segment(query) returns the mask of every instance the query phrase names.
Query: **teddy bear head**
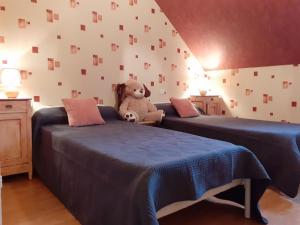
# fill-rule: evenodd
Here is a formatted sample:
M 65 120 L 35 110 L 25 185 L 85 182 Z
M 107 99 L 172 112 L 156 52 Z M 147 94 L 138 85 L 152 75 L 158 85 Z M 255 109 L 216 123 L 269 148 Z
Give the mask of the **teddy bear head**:
M 146 86 L 141 84 L 138 82 L 134 80 L 130 80 L 126 82 L 125 95 L 128 96 L 132 96 L 139 99 L 150 96 L 150 92 L 146 87 Z

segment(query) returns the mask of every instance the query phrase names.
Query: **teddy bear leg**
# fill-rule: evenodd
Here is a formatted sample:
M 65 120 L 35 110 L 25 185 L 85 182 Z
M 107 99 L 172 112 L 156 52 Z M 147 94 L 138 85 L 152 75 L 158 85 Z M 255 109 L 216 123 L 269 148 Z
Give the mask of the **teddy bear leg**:
M 162 110 L 156 110 L 161 113 L 162 118 L 166 117 L 165 116 L 165 112 Z
M 133 111 L 130 111 L 126 112 L 124 116 L 124 120 L 128 121 L 129 122 L 138 122 L 139 118 L 137 114 L 138 113 L 136 113 Z
M 156 112 L 151 112 L 147 113 L 143 121 L 150 121 L 161 122 L 163 117 L 163 113 L 160 111 L 154 111 Z

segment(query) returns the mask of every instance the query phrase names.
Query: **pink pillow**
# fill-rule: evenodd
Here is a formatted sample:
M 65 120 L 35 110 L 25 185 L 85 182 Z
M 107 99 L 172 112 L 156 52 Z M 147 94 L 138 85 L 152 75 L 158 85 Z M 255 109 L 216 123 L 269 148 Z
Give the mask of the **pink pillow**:
M 181 117 L 185 118 L 190 117 L 195 117 L 200 115 L 200 114 L 193 104 L 187 99 L 183 99 L 173 98 L 173 96 L 170 100 L 172 105 L 173 105 L 180 116 Z
M 105 122 L 102 117 L 97 107 L 96 101 L 93 99 L 62 99 L 65 109 L 67 113 L 68 117 L 69 126 L 82 126 L 100 124 L 105 124 Z

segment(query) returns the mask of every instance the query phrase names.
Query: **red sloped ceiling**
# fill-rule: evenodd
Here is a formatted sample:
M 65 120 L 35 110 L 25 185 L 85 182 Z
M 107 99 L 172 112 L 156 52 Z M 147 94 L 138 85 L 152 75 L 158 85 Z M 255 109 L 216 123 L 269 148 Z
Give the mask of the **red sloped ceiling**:
M 218 69 L 240 68 L 289 64 L 300 64 L 300 0 L 156 0 L 159 5 L 195 55 L 200 61 L 208 57 L 215 52 L 221 52 L 221 61 Z

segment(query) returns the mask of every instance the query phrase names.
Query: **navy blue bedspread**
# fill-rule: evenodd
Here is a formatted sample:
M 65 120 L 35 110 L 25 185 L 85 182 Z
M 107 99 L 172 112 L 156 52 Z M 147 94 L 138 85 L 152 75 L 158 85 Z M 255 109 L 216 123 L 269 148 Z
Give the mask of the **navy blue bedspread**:
M 226 141 L 246 147 L 254 153 L 263 165 L 268 173 L 272 180 L 272 185 L 291 197 L 296 197 L 300 181 L 300 125 L 294 124 L 287 124 L 276 122 L 236 118 L 220 116 L 208 116 L 202 115 L 198 117 L 190 118 L 180 118 L 170 103 L 166 103 L 157 105 L 159 109 L 165 109 L 166 115 L 161 127 L 193 134 L 215 139 Z
M 269 180 L 268 176 L 263 167 L 253 153 L 243 147 L 224 142 L 196 136 L 189 134 L 153 127 L 139 125 L 121 121 L 117 119 L 117 114 L 111 107 L 101 107 L 102 115 L 106 121 L 106 125 L 101 125 L 72 128 L 67 125 L 65 112 L 62 108 L 42 109 L 33 115 L 33 152 L 34 168 L 46 184 L 83 225 L 159 225 L 155 212 L 173 202 L 184 200 L 194 200 L 198 198 L 209 189 L 223 185 L 239 178 L 252 178 L 251 217 L 263 222 L 258 207 L 258 202 L 267 187 Z M 233 198 L 238 202 L 243 204 L 243 188 L 239 187 L 230 191 L 231 195 L 224 197 Z

